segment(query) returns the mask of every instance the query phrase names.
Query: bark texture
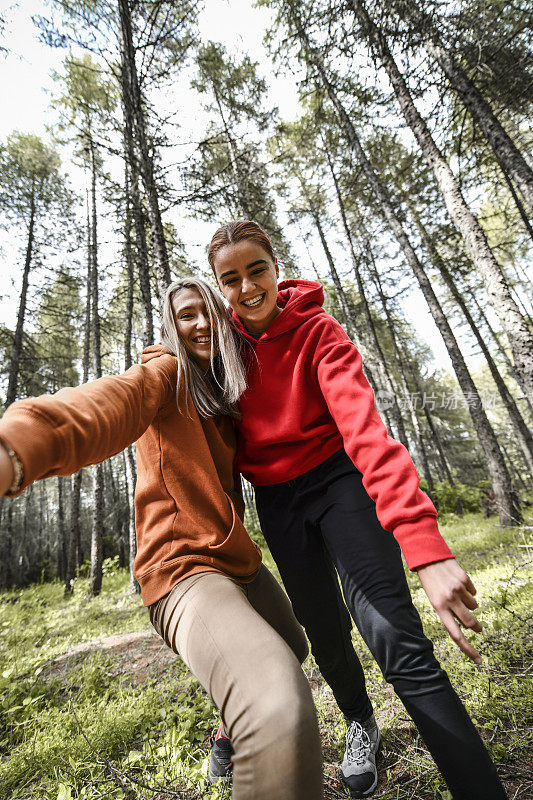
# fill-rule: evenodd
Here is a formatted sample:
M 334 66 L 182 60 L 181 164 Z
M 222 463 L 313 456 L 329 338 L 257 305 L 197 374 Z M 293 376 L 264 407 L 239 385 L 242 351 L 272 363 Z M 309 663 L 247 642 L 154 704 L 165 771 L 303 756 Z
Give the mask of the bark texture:
M 414 135 L 427 162 L 432 169 L 442 194 L 449 215 L 464 240 L 466 249 L 473 263 L 483 279 L 490 302 L 500 319 L 502 325 L 508 336 L 516 368 L 521 375 L 529 396 L 533 398 L 533 336 L 514 299 L 502 271 L 489 246 L 484 231 L 463 197 L 460 186 L 448 163 L 433 139 L 428 127 L 416 108 L 406 83 L 396 64 L 384 35 L 371 19 L 362 2 L 352 1 L 352 5 L 361 22 L 374 50 L 378 55 L 386 71 L 405 118 Z
M 129 0 L 119 0 L 118 4 L 121 30 L 121 53 L 123 100 L 126 109 L 126 116 L 133 120 L 135 137 L 139 154 L 139 168 L 147 200 L 147 207 L 157 278 L 158 293 L 161 301 L 171 280 L 169 261 L 157 190 L 153 157 L 149 143 L 143 102 L 136 65 Z

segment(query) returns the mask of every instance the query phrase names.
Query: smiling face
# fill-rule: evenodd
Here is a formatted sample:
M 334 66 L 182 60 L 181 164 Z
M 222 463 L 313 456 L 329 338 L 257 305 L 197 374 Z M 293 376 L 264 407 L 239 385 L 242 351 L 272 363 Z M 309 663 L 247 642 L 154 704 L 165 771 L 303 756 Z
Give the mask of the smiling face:
M 177 291 L 172 300 L 172 307 L 175 317 L 177 331 L 184 344 L 186 351 L 203 370 L 207 371 L 210 365 L 212 341 L 211 328 L 209 317 L 204 301 L 198 290 L 191 288 L 184 288 Z
M 279 313 L 281 309 L 277 307 L 277 280 L 279 272 L 276 258 L 273 261 L 269 254 L 257 242 L 247 239 L 223 247 L 216 252 L 213 263 L 213 267 L 221 292 L 242 321 L 247 330 L 254 334 L 261 334 Z

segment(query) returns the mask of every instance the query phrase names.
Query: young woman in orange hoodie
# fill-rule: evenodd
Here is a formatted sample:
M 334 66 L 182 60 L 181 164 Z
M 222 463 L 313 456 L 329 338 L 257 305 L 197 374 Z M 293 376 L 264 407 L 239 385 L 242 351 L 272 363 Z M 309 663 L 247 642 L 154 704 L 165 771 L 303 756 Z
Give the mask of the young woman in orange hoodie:
M 237 467 L 254 486 L 260 524 L 298 618 L 306 630 L 314 657 L 347 720 L 347 740 L 341 775 L 353 798 L 370 796 L 377 786 L 376 753 L 380 743 L 380 734 L 366 690 L 363 671 L 351 641 L 351 616 L 382 671 L 414 720 L 456 800 L 503 800 L 505 793 L 487 751 L 445 673 L 436 660 L 410 596 L 401 561 L 400 546 L 410 569 L 417 571 L 423 587 L 452 638 L 468 656 L 479 664 L 481 658 L 460 630 L 459 624 L 478 632 L 482 629 L 472 611 L 476 608 L 475 589 L 468 575 L 460 568 L 438 530 L 435 507 L 419 487 L 419 477 L 406 449 L 388 435 L 374 404 L 373 393 L 363 373 L 360 354 L 340 325 L 322 309 L 323 293 L 320 283 L 300 280 L 278 281 L 278 264 L 268 236 L 254 221 L 234 221 L 216 230 L 207 253 L 220 289 L 232 308 L 233 325 L 254 347 L 254 357 L 248 359 L 247 388 L 239 402 Z
M 187 277 L 169 286 L 164 303 L 162 338 L 164 345 L 146 348 L 141 363 L 122 375 L 105 377 L 78 387 L 62 389 L 54 395 L 22 400 L 10 405 L 0 422 L 0 495 L 16 496 L 33 481 L 54 475 L 66 475 L 115 455 L 136 440 L 137 446 L 136 524 L 138 545 L 134 568 L 153 626 L 173 650 L 181 656 L 219 708 L 227 737 L 218 735 L 211 753 L 209 777 L 212 783 L 234 764 L 233 795 L 234 800 L 319 800 L 323 797 L 320 742 L 311 691 L 299 664 L 307 655 L 307 643 L 286 596 L 261 561 L 260 551 L 246 533 L 242 521 L 244 506 L 234 468 L 236 403 L 245 386 L 238 336 L 231 329 L 221 298 L 205 282 Z

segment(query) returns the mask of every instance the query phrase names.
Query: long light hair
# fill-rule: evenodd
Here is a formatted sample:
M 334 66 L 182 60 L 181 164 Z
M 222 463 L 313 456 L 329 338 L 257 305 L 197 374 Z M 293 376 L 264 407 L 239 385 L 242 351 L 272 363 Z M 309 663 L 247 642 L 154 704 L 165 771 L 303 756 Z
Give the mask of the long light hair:
M 180 408 L 180 396 L 185 396 L 186 413 L 189 413 L 188 402 L 189 392 L 197 412 L 204 417 L 211 417 L 221 414 L 228 414 L 234 417 L 240 417 L 236 404 L 246 388 L 245 371 L 241 357 L 242 341 L 237 332 L 232 329 L 224 304 L 218 293 L 202 280 L 190 276 L 173 282 L 167 289 L 163 303 L 161 337 L 162 342 L 178 359 L 177 401 Z M 172 303 L 174 296 L 184 288 L 196 289 L 204 301 L 210 324 L 212 343 L 210 361 L 210 368 L 205 375 L 196 362 L 188 354 L 182 339 L 177 330 Z

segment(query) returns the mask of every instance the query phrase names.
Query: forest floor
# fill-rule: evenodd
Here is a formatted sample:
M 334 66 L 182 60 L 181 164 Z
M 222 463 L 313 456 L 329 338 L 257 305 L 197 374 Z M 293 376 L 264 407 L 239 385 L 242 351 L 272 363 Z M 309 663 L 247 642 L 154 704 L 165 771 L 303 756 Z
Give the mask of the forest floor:
M 60 583 L 37 584 L 19 591 L 0 592 L 0 800 L 59 800 L 115 798 L 126 800 L 157 800 L 231 797 L 231 789 L 209 789 L 205 782 L 210 735 L 219 723 L 215 708 L 178 657 L 169 651 L 153 631 L 139 597 L 129 595 L 127 573 L 107 565 L 101 597 L 86 600 L 87 580 L 77 579 L 73 596 L 65 600 Z M 497 765 L 511 800 L 533 799 L 532 727 L 532 584 L 531 579 L 533 514 L 527 508 L 524 528 L 499 529 L 494 518 L 486 520 L 480 515 L 448 516 L 442 526 L 447 540 L 478 588 L 479 615 L 485 631 L 474 640 L 485 661 L 478 670 L 454 646 L 429 605 L 415 575 L 408 575 L 413 597 L 438 656 L 470 712 Z M 358 634 L 353 633 L 383 735 L 376 800 L 446 800 L 450 797 L 408 716 L 379 671 Z M 345 796 L 339 777 L 345 725 L 329 691 L 310 657 L 304 666 L 314 693 L 323 743 L 326 800 Z M 267 565 L 275 572 L 268 553 L 264 552 Z

